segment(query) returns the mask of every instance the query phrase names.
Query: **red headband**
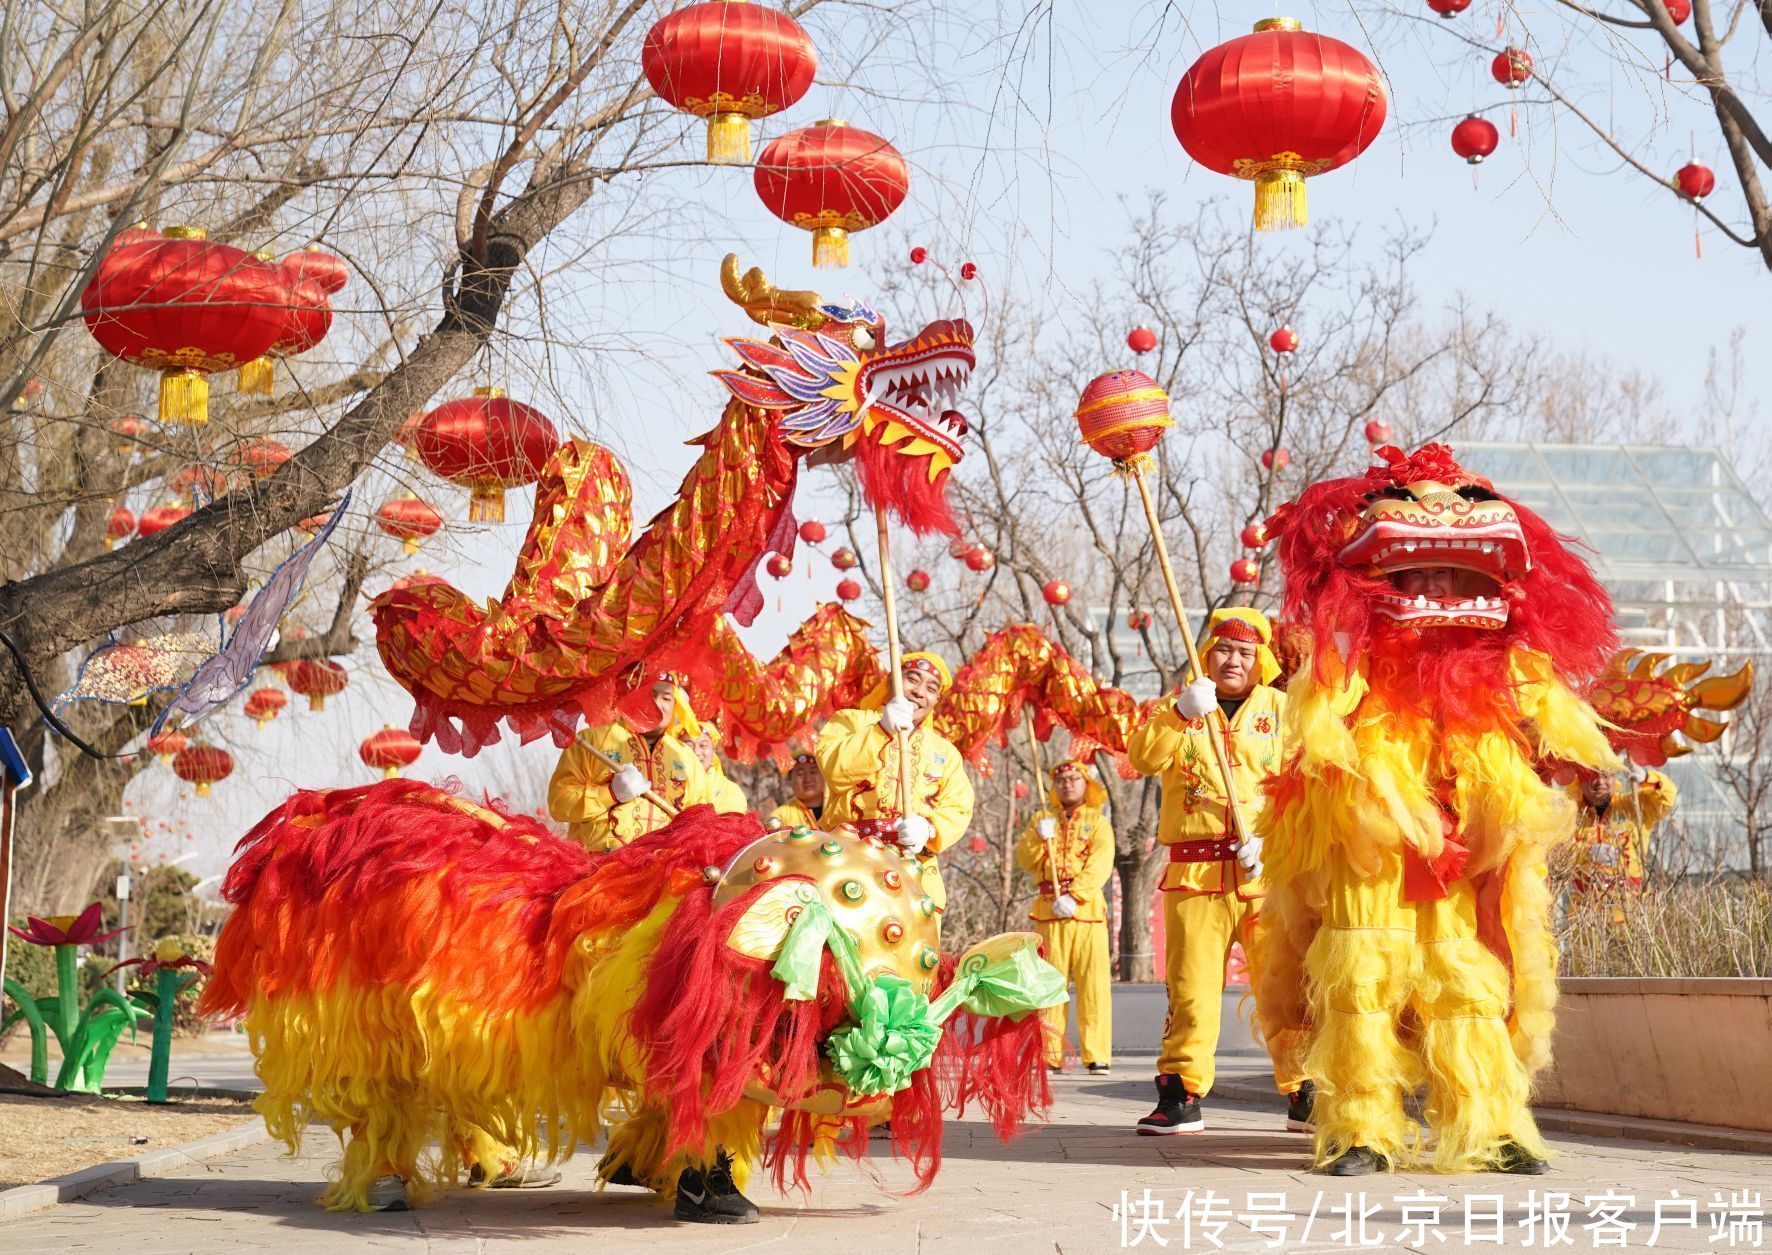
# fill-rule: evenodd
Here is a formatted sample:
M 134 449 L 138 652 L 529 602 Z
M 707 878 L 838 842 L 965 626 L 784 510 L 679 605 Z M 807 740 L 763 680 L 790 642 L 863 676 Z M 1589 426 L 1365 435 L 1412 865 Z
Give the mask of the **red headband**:
M 1227 618 L 1219 623 L 1212 631 L 1212 636 L 1216 638 L 1260 645 L 1266 643 L 1256 628 L 1243 619 L 1237 618 Z
M 901 671 L 919 671 L 941 680 L 941 672 L 932 662 L 924 658 L 906 658 L 901 665 Z

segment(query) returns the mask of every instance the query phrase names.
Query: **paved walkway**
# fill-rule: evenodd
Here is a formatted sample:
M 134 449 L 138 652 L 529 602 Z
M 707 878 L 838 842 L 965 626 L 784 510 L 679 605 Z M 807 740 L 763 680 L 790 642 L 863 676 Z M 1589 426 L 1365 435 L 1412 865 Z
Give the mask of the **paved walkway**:
M 1127 1128 L 1150 1104 L 1149 1060 L 1128 1060 L 1112 1079 L 1062 1078 L 1053 1122 L 1004 1148 L 974 1120 L 950 1125 L 944 1168 L 934 1188 L 916 1197 L 897 1196 L 911 1179 L 900 1165 L 841 1166 L 820 1177 L 805 1199 L 754 1190 L 764 1220 L 746 1228 L 680 1226 L 644 1190 L 592 1188 L 593 1155 L 583 1154 L 564 1164 L 565 1181 L 551 1190 L 508 1192 L 457 1191 L 421 1212 L 373 1216 L 331 1216 L 313 1203 L 335 1148 L 329 1135 L 317 1129 L 300 1158 L 288 1160 L 269 1142 L 198 1166 L 180 1175 L 149 1180 L 0 1224 L 0 1252 L 17 1255 L 84 1250 L 141 1253 L 275 1250 L 281 1254 L 367 1250 L 462 1252 L 720 1252 L 762 1250 L 867 1255 L 913 1252 L 1022 1255 L 1169 1249 L 1258 1251 L 1355 1248 L 1364 1211 L 1366 1249 L 1430 1251 L 1464 1246 L 1467 1211 L 1473 1238 L 1498 1231 L 1490 1216 L 1502 1206 L 1506 1247 L 1541 1249 L 1561 1214 L 1573 1251 L 1606 1244 L 1649 1247 L 1658 1199 L 1664 1216 L 1655 1250 L 1754 1250 L 1760 1204 L 1736 1198 L 1736 1241 L 1729 1242 L 1731 1194 L 1752 1193 L 1772 1203 L 1772 1158 L 1578 1137 L 1553 1137 L 1559 1156 L 1552 1175 L 1540 1178 L 1398 1176 L 1355 1181 L 1352 1201 L 1337 1182 L 1307 1173 L 1306 1139 L 1284 1133 L 1280 1103 L 1214 1102 L 1204 1135 L 1140 1139 Z M 1421 1193 L 1444 1195 L 1439 1227 L 1407 1225 L 1397 1198 Z M 1548 1190 L 1570 1197 L 1529 1232 L 1526 1207 Z M 1191 1233 L 1176 1216 L 1194 1190 Z M 1713 1200 L 1721 1192 L 1721 1236 L 1714 1236 Z M 1124 1221 L 1115 1211 L 1124 1194 L 1136 1205 Z M 1424 1223 L 1433 1215 L 1430 1201 L 1415 1204 Z

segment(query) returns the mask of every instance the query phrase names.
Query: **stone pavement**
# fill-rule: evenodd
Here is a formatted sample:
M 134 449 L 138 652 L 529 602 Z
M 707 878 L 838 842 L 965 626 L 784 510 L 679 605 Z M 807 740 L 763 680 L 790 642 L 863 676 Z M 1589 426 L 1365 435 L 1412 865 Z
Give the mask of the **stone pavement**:
M 84 1250 L 141 1253 L 276 1250 L 280 1255 L 380 1249 L 447 1253 L 581 1251 L 622 1252 L 950 1252 L 956 1255 L 1072 1255 L 1123 1250 L 1255 1250 L 1354 1249 L 1429 1251 L 1464 1246 L 1467 1208 L 1474 1238 L 1499 1231 L 1488 1217 L 1503 1206 L 1504 1246 L 1540 1249 L 1560 1216 L 1574 1252 L 1613 1244 L 1678 1251 L 1764 1249 L 1762 1205 L 1772 1201 L 1772 1158 L 1567 1136 L 1552 1137 L 1559 1156 L 1551 1175 L 1540 1178 L 1398 1176 L 1339 1182 L 1307 1173 L 1306 1138 L 1284 1132 L 1279 1098 L 1260 1103 L 1209 1100 L 1209 1129 L 1198 1136 L 1137 1138 L 1128 1126 L 1151 1105 L 1150 1060 L 1117 1061 L 1113 1078 L 1061 1077 L 1053 1121 L 1004 1148 L 974 1119 L 950 1124 L 942 1173 L 926 1194 L 904 1198 L 909 1171 L 889 1162 L 870 1168 L 846 1164 L 816 1178 L 807 1198 L 783 1197 L 760 1186 L 751 1191 L 765 1213 L 761 1224 L 740 1228 L 681 1226 L 643 1190 L 592 1188 L 593 1154 L 581 1154 L 564 1164 L 565 1181 L 553 1189 L 509 1192 L 456 1191 L 424 1211 L 376 1216 L 331 1216 L 313 1203 L 335 1143 L 318 1127 L 294 1161 L 270 1143 L 0 1224 L 0 1253 L 17 1255 Z M 1436 1231 L 1429 1202 L 1421 1232 L 1407 1225 L 1395 1199 L 1420 1192 L 1447 1196 Z M 1520 1227 L 1528 1200 L 1550 1190 L 1571 1196 L 1531 1230 Z M 1115 1210 L 1124 1193 L 1135 1203 L 1124 1223 Z M 1735 1241 L 1729 1239 L 1731 1193 L 1759 1199 L 1735 1198 Z M 1721 1237 L 1710 1211 L 1721 1192 Z M 1662 1200 L 1663 1227 L 1652 1236 L 1657 1200 Z M 1237 1068 L 1226 1079 L 1254 1080 L 1252 1069 Z

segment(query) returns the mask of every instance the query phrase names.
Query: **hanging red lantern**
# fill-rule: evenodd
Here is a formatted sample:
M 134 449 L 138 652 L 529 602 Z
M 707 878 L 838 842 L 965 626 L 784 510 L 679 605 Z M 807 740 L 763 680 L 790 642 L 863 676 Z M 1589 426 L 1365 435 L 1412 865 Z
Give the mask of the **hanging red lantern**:
M 1716 176 L 1709 167 L 1694 161 L 1680 168 L 1676 173 L 1673 180 L 1676 189 L 1681 196 L 1690 201 L 1701 201 L 1712 193 L 1716 186 Z
M 1012 795 L 1015 799 L 1020 800 L 1027 798 L 1030 791 L 1027 782 L 1023 780 L 1015 780 L 1012 785 Z
M 900 153 L 883 138 L 835 119 L 826 119 L 778 138 L 766 146 L 758 160 L 754 178 L 755 189 L 767 209 L 788 224 L 813 232 L 813 267 L 834 268 L 849 264 L 848 234 L 883 223 L 903 202 L 909 189 L 909 171 Z
M 1267 536 L 1264 522 L 1258 520 L 1250 522 L 1243 527 L 1240 534 L 1240 540 L 1244 548 L 1253 549 L 1260 549 L 1266 544 Z
M 1141 355 L 1154 349 L 1158 342 L 1156 333 L 1148 327 L 1139 326 L 1132 329 L 1128 335 L 1127 340 L 1128 347 L 1135 353 Z
M 1255 560 L 1248 558 L 1241 558 L 1232 562 L 1230 568 L 1231 579 L 1238 584 L 1253 584 L 1258 582 L 1260 574 L 1259 564 Z
M 860 597 L 862 590 L 860 584 L 853 579 L 845 578 L 836 585 L 836 595 L 842 602 L 850 602 Z
M 145 747 L 161 761 L 169 763 L 190 743 L 185 734 L 176 730 L 169 730 L 148 738 Z
M 1471 115 L 1457 124 L 1451 134 L 1451 147 L 1456 154 L 1472 165 L 1478 165 L 1495 151 L 1499 142 L 1499 132 L 1496 126 L 1482 117 Z
M 767 561 L 765 565 L 767 573 L 774 578 L 779 579 L 785 578 L 792 572 L 792 562 L 782 554 L 774 554 Z
M 965 557 L 965 563 L 970 570 L 981 573 L 992 569 L 996 563 L 995 555 L 986 547 L 980 545 L 973 548 Z
M 1290 465 L 1290 453 L 1284 447 L 1277 447 L 1262 451 L 1260 462 L 1264 469 L 1282 472 Z
M 137 534 L 142 537 L 152 536 L 191 514 L 190 509 L 176 502 L 168 503 L 148 510 L 141 516 L 137 528 Z
M 853 569 L 859 564 L 859 559 L 853 550 L 846 547 L 837 549 L 832 555 L 831 560 L 833 566 L 840 571 L 845 571 Z
M 816 69 L 816 52 L 808 35 L 794 20 L 778 10 L 751 3 L 714 1 L 689 5 L 660 19 L 650 30 L 642 47 L 642 71 L 655 92 L 674 107 L 708 120 L 706 158 L 713 163 L 748 163 L 751 155 L 750 120 L 771 116 L 797 103 L 812 85 Z
M 209 467 L 192 465 L 180 468 L 168 481 L 168 488 L 177 495 L 190 498 L 195 506 L 200 496 L 205 500 L 212 500 L 226 493 L 229 487 L 228 476 L 221 470 Z
M 561 441 L 554 424 L 537 410 L 507 398 L 500 388 L 476 387 L 472 398 L 446 402 L 426 414 L 415 434 L 415 447 L 426 466 L 439 476 L 471 489 L 469 521 L 501 522 L 505 518 L 503 490 L 534 482 Z
M 420 461 L 416 445 L 418 431 L 427 415 L 423 410 L 408 416 L 397 430 L 393 441 L 403 447 L 407 459 L 416 462 Z
M 926 591 L 931 585 L 931 577 L 927 571 L 920 569 L 914 569 L 906 576 L 906 584 L 911 591 L 920 593 Z
M 237 378 L 237 389 L 243 394 L 270 396 L 274 393 L 275 359 L 297 355 L 317 345 L 330 330 L 333 314 L 327 292 L 314 278 L 304 273 L 298 261 L 302 253 L 277 264 L 269 252 L 260 252 L 254 255 L 266 264 L 276 264 L 283 273 L 288 293 L 283 330 L 264 355 L 241 365 Z
M 1128 615 L 1127 623 L 1130 630 L 1137 631 L 1142 631 L 1147 629 L 1152 625 L 1153 619 L 1151 612 L 1139 610 L 1131 610 Z
M 1055 579 L 1046 582 L 1042 587 L 1042 595 L 1045 602 L 1050 606 L 1060 606 L 1068 603 L 1072 595 L 1070 587 L 1066 582 Z
M 385 779 L 397 778 L 403 768 L 411 765 L 420 755 L 422 746 L 409 732 L 391 725 L 385 725 L 382 729 L 368 737 L 359 745 L 359 756 L 366 765 L 381 769 Z
M 1151 377 L 1138 370 L 1120 370 L 1098 376 L 1083 390 L 1075 414 L 1082 440 L 1094 451 L 1113 460 L 1117 468 L 1132 469 L 1150 461 L 1149 452 L 1158 442 L 1165 428 L 1173 425 L 1166 392 Z
M 244 705 L 244 713 L 255 720 L 258 726 L 262 729 L 286 707 L 288 699 L 283 690 L 273 687 L 263 687 L 252 691 Z
M 969 851 L 975 854 L 981 854 L 987 852 L 989 847 L 987 839 L 981 836 L 974 836 L 968 839 L 968 847 Z
M 1269 338 L 1269 345 L 1275 353 L 1281 355 L 1287 355 L 1296 352 L 1301 342 L 1298 333 L 1288 325 L 1284 325 L 1272 333 Z
M 208 374 L 233 370 L 265 353 L 284 331 L 290 297 L 284 272 L 235 247 L 207 240 L 200 229 L 170 227 L 164 236 L 112 247 L 82 295 L 83 316 L 90 333 L 107 352 L 129 363 L 162 372 L 158 416 L 162 422 L 200 424 L 207 421 Z
M 288 448 L 274 439 L 263 438 L 248 442 L 239 449 L 235 457 L 236 462 L 254 481 L 267 478 L 292 457 L 292 452 Z
M 826 539 L 827 531 L 824 525 L 816 520 L 807 520 L 799 525 L 798 532 L 799 537 L 804 543 L 815 544 L 821 543 Z
M 137 520 L 134 514 L 124 506 L 120 505 L 113 509 L 107 525 L 105 541 L 105 549 L 111 549 L 117 541 L 126 539 L 135 533 Z
M 1531 79 L 1533 63 L 1531 56 L 1524 50 L 1510 46 L 1496 56 L 1491 62 L 1491 74 L 1496 81 L 1512 91 Z
M 377 511 L 377 525 L 385 533 L 403 542 L 403 553 L 410 554 L 417 552 L 423 539 L 432 535 L 442 526 L 441 516 L 428 504 L 411 493 L 389 501 Z
M 1677 26 L 1683 25 L 1691 15 L 1692 7 L 1690 0 L 1662 0 L 1672 23 Z
M 1427 0 L 1428 7 L 1443 19 L 1451 19 L 1469 7 L 1471 0 Z
M 963 561 L 977 546 L 977 542 L 962 540 L 950 541 L 947 547 L 947 552 L 950 557 L 956 560 Z
M 143 416 L 135 414 L 125 414 L 110 421 L 107 425 L 107 429 L 111 436 L 111 446 L 114 452 L 134 456 L 139 438 L 152 430 L 152 426 Z
M 310 535 L 316 534 L 323 529 L 331 522 L 332 516 L 331 512 L 324 512 L 299 520 L 296 527 Z
M 196 743 L 180 751 L 173 759 L 172 770 L 182 779 L 195 785 L 196 797 L 210 796 L 210 786 L 230 775 L 233 769 L 232 756 L 222 748 Z
M 1296 19 L 1270 18 L 1257 22 L 1253 32 L 1206 51 L 1183 76 L 1174 96 L 1170 118 L 1179 141 L 1192 158 L 1214 172 L 1255 181 L 1255 228 L 1266 231 L 1305 226 L 1308 219 L 1304 180 L 1347 164 L 1365 150 L 1381 132 L 1388 110 L 1387 94 L 1377 68 L 1359 51 L 1332 37 L 1304 32 Z
M 279 265 L 287 271 L 300 278 L 312 280 L 328 295 L 336 293 L 348 284 L 350 270 L 343 260 L 316 244 L 285 257 Z
M 310 712 L 324 711 L 325 699 L 342 691 L 348 685 L 348 674 L 341 664 L 330 659 L 300 659 L 290 663 L 284 675 L 291 690 L 308 698 Z
M 1375 419 L 1367 422 L 1364 428 L 1364 435 L 1367 441 L 1374 446 L 1378 446 L 1390 443 L 1393 438 L 1393 431 L 1390 425 L 1384 421 Z

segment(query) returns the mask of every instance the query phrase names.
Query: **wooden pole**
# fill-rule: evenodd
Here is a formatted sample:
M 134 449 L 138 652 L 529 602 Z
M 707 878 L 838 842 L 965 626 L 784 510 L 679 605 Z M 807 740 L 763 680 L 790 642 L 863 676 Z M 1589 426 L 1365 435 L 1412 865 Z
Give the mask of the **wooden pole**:
M 674 818 L 680 813 L 675 807 L 649 787 L 640 797 L 645 799 L 664 812 L 667 818 Z M 595 747 L 587 744 L 587 749 L 614 772 L 618 772 L 625 766 L 629 766 L 633 764 L 625 764 Z
M 1039 742 L 1035 734 L 1035 725 L 1032 710 L 1024 704 L 1023 723 L 1029 747 L 1034 779 L 1035 796 L 1037 803 L 1035 822 L 1047 817 L 1046 787 L 1047 783 Z M 1054 888 L 1054 899 L 1061 891 L 1059 887 L 1063 872 L 1062 861 L 1054 856 L 1054 843 L 1047 843 L 1046 851 L 1048 868 Z
M 876 506 L 877 543 L 879 571 L 888 639 L 889 663 L 889 695 L 894 700 L 901 698 L 903 694 L 902 657 L 896 611 L 895 584 L 890 557 L 888 522 L 884 505 Z M 896 734 L 899 762 L 899 812 L 902 818 L 912 815 L 912 766 L 910 761 L 907 731 L 900 729 Z
M 1131 476 L 1137 486 L 1156 549 L 1162 575 L 1189 659 L 1190 681 L 1206 675 L 1179 591 L 1153 499 L 1142 471 L 1134 469 Z M 1228 727 L 1221 709 L 1215 709 L 1208 717 L 1209 735 L 1215 760 L 1224 782 L 1231 830 L 1240 847 L 1248 837 L 1230 768 L 1223 733 Z

